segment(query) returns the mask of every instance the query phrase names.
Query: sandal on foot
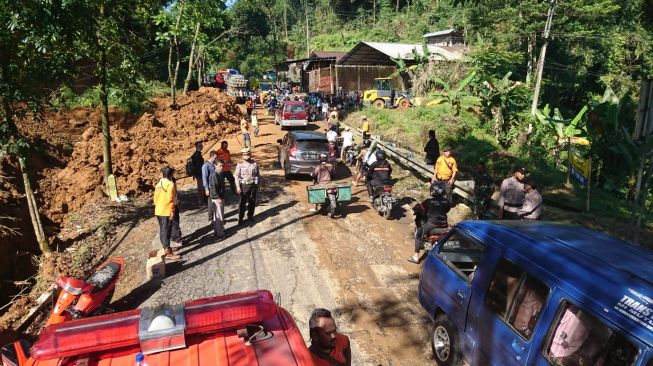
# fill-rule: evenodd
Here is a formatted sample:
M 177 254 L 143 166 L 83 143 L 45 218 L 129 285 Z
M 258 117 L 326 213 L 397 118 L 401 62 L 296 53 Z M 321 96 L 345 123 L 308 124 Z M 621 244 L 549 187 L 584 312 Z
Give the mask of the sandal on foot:
M 413 256 L 411 256 L 407 258 L 407 262 L 408 261 L 415 264 L 420 264 L 419 259 L 416 260 Z

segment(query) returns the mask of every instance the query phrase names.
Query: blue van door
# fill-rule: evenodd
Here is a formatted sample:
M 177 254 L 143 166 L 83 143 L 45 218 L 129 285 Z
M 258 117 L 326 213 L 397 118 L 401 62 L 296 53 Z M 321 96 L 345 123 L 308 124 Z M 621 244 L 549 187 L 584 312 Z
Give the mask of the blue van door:
M 426 293 L 433 297 L 432 303 L 437 304 L 441 309 L 452 321 L 461 333 L 465 330 L 467 311 L 471 290 L 471 283 L 477 266 L 483 257 L 486 246 L 458 231 L 454 231 L 438 246 L 429 255 L 434 256 L 436 260 L 427 260 L 422 272 L 421 286 Z
M 549 295 L 550 291 L 547 285 L 506 259 L 500 259 L 494 272 L 484 296 L 475 296 L 470 304 L 470 322 L 473 322 L 474 334 L 470 335 L 477 341 L 474 357 L 476 365 L 493 365 L 497 366 L 514 365 L 526 365 L 532 343 L 532 338 L 541 313 Z

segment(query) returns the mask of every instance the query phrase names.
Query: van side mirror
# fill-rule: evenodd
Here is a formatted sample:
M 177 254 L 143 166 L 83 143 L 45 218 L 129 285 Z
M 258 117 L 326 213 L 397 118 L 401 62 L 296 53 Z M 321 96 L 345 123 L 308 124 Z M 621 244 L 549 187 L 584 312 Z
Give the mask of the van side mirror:
M 280 144 L 282 144 L 282 140 L 281 139 L 277 139 L 277 143 Z

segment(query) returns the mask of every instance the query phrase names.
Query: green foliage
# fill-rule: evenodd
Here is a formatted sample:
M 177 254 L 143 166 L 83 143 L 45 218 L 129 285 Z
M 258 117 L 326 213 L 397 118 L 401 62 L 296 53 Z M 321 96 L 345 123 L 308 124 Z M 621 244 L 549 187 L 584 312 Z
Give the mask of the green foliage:
M 460 82 L 454 86 L 438 77 L 433 78 L 434 83 L 442 88 L 443 90 L 432 93 L 434 96 L 441 97 L 443 101 L 449 104 L 454 112 L 454 115 L 458 116 L 465 100 L 470 100 L 469 98 L 464 99 L 472 94 L 464 90 L 474 83 L 477 76 L 476 71 L 472 71 Z
M 145 102 L 150 98 L 165 95 L 168 91 L 168 85 L 159 81 L 150 81 L 138 80 L 138 88 L 131 88 L 127 91 L 122 91 L 115 88 L 109 88 L 109 104 L 127 112 L 138 112 L 143 111 L 150 106 Z M 70 87 L 64 86 L 58 90 L 50 102 L 53 109 L 67 109 L 79 107 L 94 108 L 99 107 L 99 86 L 90 88 L 80 95 L 74 93 Z M 130 92 L 137 89 L 136 93 Z

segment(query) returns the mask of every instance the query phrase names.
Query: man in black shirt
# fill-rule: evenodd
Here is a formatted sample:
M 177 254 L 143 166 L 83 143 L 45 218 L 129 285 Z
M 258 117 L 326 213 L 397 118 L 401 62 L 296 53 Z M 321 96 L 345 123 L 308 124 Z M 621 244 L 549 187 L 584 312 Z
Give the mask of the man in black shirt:
M 429 141 L 427 143 L 424 148 L 424 152 L 426 153 L 425 162 L 430 165 L 434 165 L 436 161 L 440 154 L 439 147 L 439 143 L 436 138 L 434 130 L 429 130 L 428 133 L 429 137 Z
M 448 219 L 447 215 L 451 206 L 445 195 L 444 183 L 440 182 L 435 182 L 431 184 L 430 191 L 431 198 L 428 199 L 416 205 L 413 209 L 415 216 L 416 229 L 415 234 L 415 250 L 413 256 L 408 257 L 408 261 L 417 264 L 419 263 L 419 255 L 422 248 L 423 236 L 435 228 L 446 228 L 448 225 Z

